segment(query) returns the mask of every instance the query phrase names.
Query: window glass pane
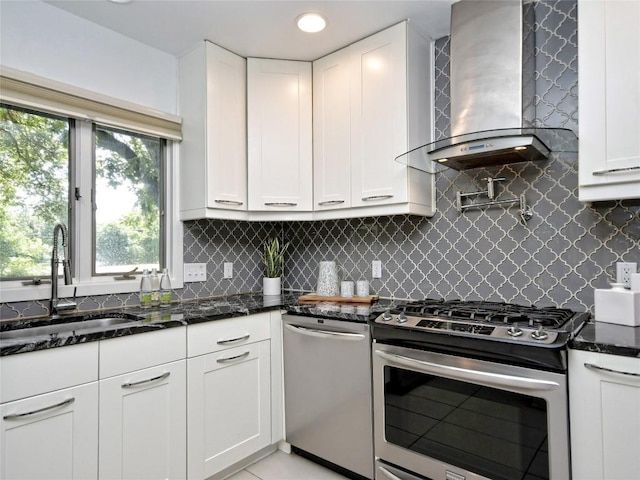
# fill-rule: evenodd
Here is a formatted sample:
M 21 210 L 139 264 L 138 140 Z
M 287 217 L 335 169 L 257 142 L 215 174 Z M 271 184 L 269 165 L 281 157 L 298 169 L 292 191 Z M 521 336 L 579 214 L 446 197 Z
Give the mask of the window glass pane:
M 69 148 L 70 120 L 36 113 L 1 105 L 0 110 L 0 279 L 43 277 L 50 275 L 50 262 L 53 238 L 53 229 L 56 223 L 68 224 L 69 198 Z
M 96 274 L 104 274 L 129 271 L 136 267 L 140 270 L 144 268 L 160 268 L 161 210 L 161 175 L 162 139 L 150 137 L 100 126 L 95 126 L 95 213 L 94 217 L 95 239 L 95 261 L 94 270 Z

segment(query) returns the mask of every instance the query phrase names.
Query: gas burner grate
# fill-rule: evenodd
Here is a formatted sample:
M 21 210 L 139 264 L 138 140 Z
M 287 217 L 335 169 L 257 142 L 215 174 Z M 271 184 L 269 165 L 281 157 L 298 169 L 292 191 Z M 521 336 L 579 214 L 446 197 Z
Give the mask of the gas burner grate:
M 574 312 L 570 310 L 552 307 L 543 307 L 527 306 L 498 302 L 479 301 L 441 300 L 426 299 L 409 303 L 399 307 L 399 311 L 403 311 L 407 314 L 428 316 L 445 319 L 463 320 L 492 324 L 516 324 L 537 327 L 557 328 L 561 326 L 574 316 Z

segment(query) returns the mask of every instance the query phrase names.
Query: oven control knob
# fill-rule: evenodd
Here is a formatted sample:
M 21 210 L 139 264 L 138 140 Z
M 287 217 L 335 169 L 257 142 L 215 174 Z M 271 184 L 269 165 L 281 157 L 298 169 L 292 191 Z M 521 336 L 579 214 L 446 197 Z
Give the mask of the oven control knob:
M 542 326 L 539 326 L 537 330 L 536 330 L 531 333 L 531 337 L 535 340 L 537 340 L 541 341 L 547 339 L 549 335 L 546 331 L 543 331 Z
M 391 320 L 392 318 L 392 316 L 389 310 L 385 310 L 381 316 L 382 320 L 386 322 Z
M 523 333 L 522 329 L 519 328 L 517 323 L 514 323 L 506 332 L 509 336 L 514 337 L 518 337 L 522 335 Z
M 407 320 L 407 318 L 404 312 L 401 312 L 397 317 L 397 323 L 405 323 Z

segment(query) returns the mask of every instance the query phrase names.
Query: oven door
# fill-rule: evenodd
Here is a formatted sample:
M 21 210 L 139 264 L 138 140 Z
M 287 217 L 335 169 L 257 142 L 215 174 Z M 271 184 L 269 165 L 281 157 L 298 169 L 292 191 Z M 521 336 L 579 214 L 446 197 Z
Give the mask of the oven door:
M 570 479 L 566 375 L 382 344 L 373 342 L 374 422 L 375 458 L 433 480 L 474 479 L 509 480 L 528 478 L 561 480 Z M 377 468 L 376 479 L 389 480 Z

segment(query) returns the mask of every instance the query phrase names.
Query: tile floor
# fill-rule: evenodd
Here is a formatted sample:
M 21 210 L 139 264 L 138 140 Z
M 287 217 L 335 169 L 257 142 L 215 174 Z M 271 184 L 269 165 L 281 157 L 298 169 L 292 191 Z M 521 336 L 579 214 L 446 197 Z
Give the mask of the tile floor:
M 288 454 L 278 450 L 275 452 L 226 479 L 227 480 L 347 480 L 346 477 L 339 474 L 295 454 Z

